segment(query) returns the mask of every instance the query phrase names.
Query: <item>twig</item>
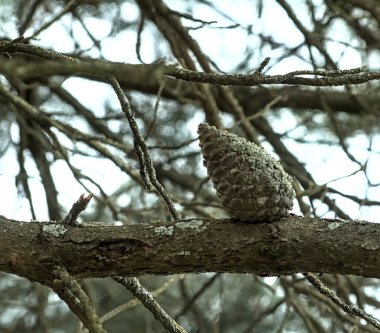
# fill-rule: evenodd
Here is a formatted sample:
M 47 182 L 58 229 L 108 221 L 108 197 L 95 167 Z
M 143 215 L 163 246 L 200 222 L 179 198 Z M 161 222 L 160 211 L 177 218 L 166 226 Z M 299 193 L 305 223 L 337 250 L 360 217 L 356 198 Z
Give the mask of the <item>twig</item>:
M 138 305 L 142 303 L 136 298 L 132 300 L 113 309 L 104 315 L 100 318 L 100 322 L 102 323 L 114 317 L 120 313 Z M 167 281 L 165 283 L 155 290 L 151 292 L 151 295 L 155 297 L 159 295 L 166 290 L 171 286 L 180 280 L 182 280 L 185 276 L 185 274 L 181 274 L 173 277 Z
M 349 314 L 351 314 L 363 319 L 376 328 L 380 330 L 380 322 L 371 316 L 364 312 L 364 311 L 353 304 L 348 304 L 342 301 L 337 295 L 334 291 L 329 288 L 319 279 L 315 275 L 311 273 L 304 273 L 304 275 L 311 284 L 318 289 L 318 291 L 328 297 L 331 301 L 339 306 L 343 310 Z
M 76 221 L 80 213 L 85 210 L 90 200 L 92 199 L 93 195 L 89 193 L 85 194 L 81 194 L 79 198 L 73 205 L 69 212 L 66 216 L 61 222 L 62 223 L 74 226 L 75 224 L 76 226 Z
M 198 137 L 197 137 L 193 139 L 189 139 L 188 141 L 184 141 L 183 143 L 180 143 L 176 145 L 171 146 L 159 145 L 154 145 L 147 147 L 150 149 L 154 149 L 171 150 L 176 150 L 187 146 L 197 141 L 198 141 Z
M 35 45 L 27 44 L 24 43 L 25 39 L 21 37 L 11 41 L 0 41 L 0 53 L 22 53 L 36 56 L 46 60 L 53 60 L 62 61 L 75 62 L 79 63 L 80 61 L 79 59 L 68 56 L 67 55 L 42 48 Z
M 220 273 L 215 273 L 212 277 L 205 282 L 202 286 L 186 303 L 182 309 L 178 311 L 179 312 L 175 315 L 175 319 L 178 320 L 178 318 L 182 316 L 188 312 L 188 311 L 202 295 L 203 294 L 207 291 L 216 280 L 216 279 L 220 277 Z M 181 282 L 184 283 L 184 280 Z
M 144 288 L 140 283 L 136 277 L 115 277 L 114 280 L 120 283 L 134 295 L 153 315 L 164 327 L 167 331 L 174 333 L 186 333 L 186 330 L 179 325 L 174 319 L 169 316 L 153 298 L 149 291 Z
M 380 79 L 380 73 L 376 72 L 368 72 L 367 67 L 362 67 L 338 71 L 310 71 L 306 70 L 302 71 L 295 71 L 280 75 L 264 75 L 255 73 L 246 75 L 238 74 L 225 74 L 198 72 L 186 69 L 173 67 L 167 70 L 164 74 L 186 81 L 207 83 L 221 85 L 244 86 L 256 86 L 264 84 L 295 84 L 313 86 L 336 86 L 354 84 L 358 84 Z M 304 75 L 321 76 L 313 78 L 304 77 Z
M 92 333 L 108 333 L 103 328 L 93 306 L 89 298 L 77 281 L 71 277 L 65 268 L 59 267 L 54 272 L 58 278 L 53 281 L 51 287 L 79 318 L 87 329 Z
M 285 98 L 281 95 L 279 95 L 264 106 L 262 109 L 255 113 L 250 116 L 247 117 L 243 120 L 239 120 L 234 123 L 233 126 L 229 127 L 228 130 L 230 130 L 241 124 L 244 121 L 251 121 L 256 119 L 260 117 L 273 106 L 278 102 L 284 99 Z
M 271 57 L 266 57 L 255 71 L 254 73 L 257 74 L 261 74 L 265 67 L 269 64 L 270 58 Z
M 147 131 L 147 133 L 145 137 L 145 140 L 147 140 L 156 125 L 157 118 L 157 114 L 161 98 L 161 96 L 167 82 L 167 77 L 164 77 L 161 82 L 157 93 L 157 98 L 154 106 L 153 115 L 153 119 Z
M 135 50 L 138 60 L 142 63 L 146 63 L 142 60 L 141 51 L 141 46 L 142 34 L 144 29 L 145 23 L 145 17 L 143 13 L 141 13 L 141 17 L 139 22 L 136 35 L 137 33 L 137 38 L 135 46 Z
M 77 0 L 72 0 L 68 2 L 68 3 L 62 10 L 59 14 L 55 16 L 50 20 L 43 25 L 29 37 L 26 38 L 27 40 L 35 38 L 38 35 L 44 30 L 46 29 L 68 12 L 72 6 L 76 1 Z
M 294 291 L 291 289 L 285 291 L 286 298 L 288 304 L 292 306 L 295 311 L 303 322 L 307 332 L 314 333 L 318 333 L 323 332 L 323 327 L 309 307 L 305 307 L 303 302 L 295 296 Z
M 341 192 L 333 188 L 329 187 L 325 187 L 325 189 L 329 192 L 333 193 L 338 194 L 355 202 L 361 206 L 380 206 L 380 201 L 376 200 L 371 200 L 364 198 L 360 198 L 356 196 L 344 193 Z
M 277 300 L 265 309 L 260 313 L 252 318 L 252 320 L 251 324 L 247 327 L 243 333 L 246 333 L 253 332 L 255 327 L 257 327 L 259 323 L 267 317 L 269 316 L 273 316 L 277 309 L 285 303 L 285 297 L 284 297 Z
M 134 137 L 134 145 L 139 158 L 140 166 L 140 173 L 147 189 L 150 190 L 150 183 L 154 186 L 165 202 L 171 215 L 174 220 L 180 219 L 180 215 L 176 209 L 171 199 L 161 184 L 156 177 L 156 172 L 150 156 L 148 148 L 140 132 L 129 103 L 118 82 L 115 77 L 108 77 L 108 80 L 112 86 L 119 100 L 122 109 L 128 121 Z

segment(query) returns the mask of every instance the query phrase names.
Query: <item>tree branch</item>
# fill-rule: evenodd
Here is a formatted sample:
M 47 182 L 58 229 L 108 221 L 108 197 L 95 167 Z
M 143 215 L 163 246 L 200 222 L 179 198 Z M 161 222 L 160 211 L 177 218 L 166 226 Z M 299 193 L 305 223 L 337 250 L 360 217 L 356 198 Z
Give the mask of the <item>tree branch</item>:
M 159 304 L 154 299 L 151 293 L 144 288 L 140 283 L 138 279 L 134 277 L 115 277 L 114 279 L 122 285 L 132 293 L 153 315 L 163 326 L 168 332 L 175 333 L 186 333 L 186 330 L 182 327 L 172 318 L 167 314 Z
M 145 78 L 167 76 L 186 81 L 213 84 L 217 85 L 240 86 L 256 86 L 266 84 L 283 84 L 315 86 L 338 86 L 363 83 L 375 80 L 380 80 L 380 72 L 369 72 L 366 67 L 356 68 L 345 70 L 321 71 L 312 71 L 304 70 L 291 72 L 281 75 L 264 75 L 257 73 L 242 75 L 244 74 L 226 74 L 199 72 L 177 67 L 173 65 L 153 64 L 136 65 L 95 60 L 79 62 L 65 61 L 56 62 L 52 61 L 28 62 L 2 59 L 0 65 L 0 71 L 9 76 L 20 79 L 39 78 L 54 75 L 73 75 L 84 74 L 96 76 L 114 76 L 117 80 L 121 80 L 126 77 L 133 71 L 137 71 L 139 75 Z
M 56 266 L 65 267 L 72 278 L 103 277 L 119 275 L 128 276 L 137 276 L 147 274 L 173 274 L 187 272 L 197 273 L 204 272 L 221 272 L 252 273 L 262 275 L 286 275 L 301 272 L 318 272 L 340 274 L 351 274 L 369 277 L 380 277 L 380 270 L 377 259 L 380 255 L 378 236 L 380 232 L 380 224 L 366 222 L 319 219 L 292 216 L 270 223 L 243 223 L 230 220 L 204 220 L 198 219 L 123 226 L 93 226 L 93 223 L 87 227 L 71 226 L 46 222 L 37 223 L 33 222 L 26 223 L 0 218 L 0 253 L 0 270 L 43 282 L 53 279 L 52 273 Z

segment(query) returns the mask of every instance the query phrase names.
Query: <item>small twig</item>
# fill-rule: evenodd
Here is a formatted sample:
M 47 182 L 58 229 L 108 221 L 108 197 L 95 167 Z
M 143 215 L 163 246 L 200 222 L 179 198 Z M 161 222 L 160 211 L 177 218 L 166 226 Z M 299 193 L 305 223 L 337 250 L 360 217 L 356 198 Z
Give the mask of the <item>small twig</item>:
M 158 108 L 159 108 L 159 104 L 161 99 L 161 96 L 167 82 L 167 77 L 164 77 L 161 82 L 157 93 L 157 97 L 154 108 L 153 113 L 153 119 L 151 124 L 147 131 L 147 133 L 145 137 L 145 140 L 147 140 L 153 130 L 156 125 Z
M 114 90 L 119 100 L 122 109 L 129 123 L 134 139 L 134 145 L 139 158 L 140 166 L 140 173 L 147 188 L 149 191 L 150 183 L 154 186 L 165 202 L 171 215 L 174 220 L 180 219 L 180 215 L 176 209 L 170 197 L 156 177 L 156 172 L 150 156 L 148 148 L 141 134 L 131 109 L 130 103 L 123 92 L 118 81 L 117 81 L 115 77 L 109 77 L 107 78 Z
M 66 269 L 62 267 L 58 267 L 55 271 L 57 278 L 53 280 L 51 287 L 79 318 L 87 329 L 92 333 L 108 333 L 103 328 L 93 306 L 89 298 L 80 285 L 75 279 L 70 276 Z
M 102 323 L 114 317 L 120 313 L 124 311 L 128 310 L 142 303 L 136 298 L 131 300 L 124 304 L 118 306 L 107 313 L 100 318 L 100 322 Z M 155 290 L 150 293 L 154 297 L 159 295 L 162 293 L 174 284 L 181 280 L 185 277 L 185 274 L 181 274 L 173 277 L 167 281 L 165 283 Z
M 261 74 L 265 67 L 269 64 L 270 58 L 271 57 L 266 57 L 255 71 L 254 74 Z
M 182 327 L 162 309 L 162 308 L 153 298 L 150 292 L 143 287 L 140 283 L 136 277 L 115 277 L 114 280 L 120 283 L 134 295 L 153 315 L 164 327 L 168 332 L 177 333 L 186 333 L 186 330 Z
M 80 213 L 85 210 L 90 200 L 92 199 L 93 195 L 89 193 L 85 194 L 81 194 L 79 198 L 73 205 L 69 212 L 66 216 L 61 222 L 62 223 L 74 226 L 77 222 L 76 221 Z
M 364 198 L 360 198 L 356 196 L 344 193 L 341 192 L 333 188 L 326 186 L 325 188 L 327 192 L 338 194 L 355 202 L 361 206 L 380 206 L 380 201 L 376 200 L 371 200 Z
M 376 328 L 380 330 L 380 322 L 371 316 L 364 312 L 364 311 L 353 304 L 348 304 L 344 302 L 337 296 L 336 292 L 327 287 L 324 283 L 313 274 L 311 273 L 304 273 L 304 275 L 311 284 L 318 289 L 318 291 L 328 297 L 332 302 L 336 304 L 344 311 L 349 314 L 351 314 L 363 319 Z
M 279 95 L 264 106 L 262 109 L 255 113 L 250 116 L 247 117 L 243 120 L 239 120 L 234 123 L 233 126 L 230 127 L 226 130 L 230 130 L 241 124 L 244 121 L 251 121 L 256 119 L 260 117 L 273 106 L 278 102 L 284 99 L 285 98 L 281 95 Z
M 362 164 L 351 154 L 348 147 L 346 142 L 346 138 L 341 128 L 339 123 L 336 118 L 333 111 L 331 109 L 330 105 L 328 104 L 324 95 L 322 95 L 320 99 L 323 110 L 326 111 L 326 112 L 329 117 L 332 127 L 332 129 L 337 138 L 342 149 L 348 158 L 353 162 L 359 165 L 361 169 L 363 168 Z
M 176 320 L 188 312 L 188 310 L 192 308 L 196 302 L 212 285 L 221 275 L 220 273 L 215 273 L 212 277 L 205 282 L 201 287 L 191 298 L 187 300 L 186 304 L 183 306 L 181 310 L 179 310 L 175 317 Z M 184 283 L 184 280 L 181 282 Z
M 145 17 L 143 13 L 141 13 L 141 17 L 139 23 L 138 22 L 137 34 L 137 38 L 135 46 L 135 50 L 138 60 L 142 63 L 146 63 L 142 60 L 141 51 L 141 46 L 142 34 L 144 29 L 145 23 Z
M 77 0 L 72 0 L 68 2 L 68 3 L 62 10 L 60 13 L 44 24 L 36 31 L 29 37 L 26 38 L 27 40 L 35 38 L 38 35 L 44 30 L 46 29 L 68 12 L 72 6 L 76 1 Z
M 147 166 L 145 160 L 145 156 L 143 151 L 140 145 L 134 139 L 134 144 L 135 150 L 137 154 L 139 161 L 140 170 L 139 171 L 141 177 L 146 190 L 150 191 L 152 189 L 151 184 L 147 170 Z
M 202 26 L 214 24 L 219 22 L 217 21 L 207 21 L 196 18 L 193 16 L 187 13 L 181 12 L 175 10 L 169 9 L 169 13 L 172 14 L 179 16 L 191 21 L 196 22 L 202 23 Z
M 196 141 L 198 141 L 198 137 L 197 137 L 193 139 L 189 139 L 189 140 L 182 143 L 180 143 L 176 145 L 171 146 L 159 145 L 154 145 L 147 147 L 150 149 L 154 149 L 171 150 L 176 150 L 182 148 L 191 144 L 195 142 Z

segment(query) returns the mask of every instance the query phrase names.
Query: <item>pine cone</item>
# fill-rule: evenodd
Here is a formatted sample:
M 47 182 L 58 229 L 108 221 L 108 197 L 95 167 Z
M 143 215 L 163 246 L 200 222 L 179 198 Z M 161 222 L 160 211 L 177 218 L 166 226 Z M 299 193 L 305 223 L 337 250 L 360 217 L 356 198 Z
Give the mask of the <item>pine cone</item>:
M 278 162 L 263 149 L 255 144 L 235 135 L 206 124 L 200 124 L 198 130 L 200 145 L 206 168 L 223 206 L 231 216 L 242 221 L 258 222 L 263 221 L 271 221 L 289 215 L 289 210 L 293 208 L 294 191 L 292 187 L 292 179 L 284 170 L 282 165 Z

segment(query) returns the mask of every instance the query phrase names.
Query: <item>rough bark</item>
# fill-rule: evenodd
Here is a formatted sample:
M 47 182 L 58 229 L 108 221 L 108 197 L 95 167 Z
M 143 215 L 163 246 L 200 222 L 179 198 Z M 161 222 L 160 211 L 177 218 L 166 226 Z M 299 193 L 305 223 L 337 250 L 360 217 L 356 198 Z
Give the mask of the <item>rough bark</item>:
M 172 66 L 152 64 L 140 65 L 132 65 L 100 61 L 85 58 L 85 62 L 78 62 L 76 58 L 72 60 L 60 63 L 50 62 L 25 63 L 3 59 L 0 68 L 3 72 L 21 78 L 31 78 L 43 81 L 45 76 L 58 75 L 77 75 L 104 82 L 104 75 L 115 75 L 124 88 L 152 94 L 156 94 L 161 85 L 162 75 L 168 74 L 162 93 L 163 97 L 176 99 L 183 98 L 190 100 L 197 100 L 197 96 L 194 91 L 192 82 L 182 81 L 179 87 L 177 79 L 169 76 L 176 70 Z M 298 86 L 276 87 L 264 88 L 261 84 L 257 87 L 242 87 L 231 87 L 243 108 L 255 113 L 279 96 L 283 97 L 276 102 L 276 107 L 290 107 L 294 109 L 324 109 L 321 99 L 322 94 L 332 111 L 353 114 L 370 114 L 378 115 L 378 108 L 376 96 L 360 93 L 354 95 L 324 87 L 318 95 L 314 90 Z M 301 84 L 297 81 L 289 84 Z M 0 42 L 0 52 L 2 47 Z M 247 115 L 252 114 L 248 111 Z M 372 74 L 378 76 L 378 73 Z
M 119 226 L 96 226 L 76 227 L 48 222 L 22 222 L 0 218 L 0 270 L 29 278 L 43 283 L 52 279 L 54 268 L 58 266 L 65 267 L 74 278 L 101 277 L 120 275 L 169 274 L 188 272 L 196 273 L 205 272 L 220 272 L 253 273 L 263 275 L 285 275 L 301 272 L 317 272 L 341 274 L 351 274 L 369 277 L 380 277 L 380 267 L 378 263 L 380 256 L 380 245 L 379 240 L 380 224 L 367 222 L 318 219 L 291 216 L 271 223 L 244 223 L 231 220 L 204 220 L 198 219 L 169 222 Z

